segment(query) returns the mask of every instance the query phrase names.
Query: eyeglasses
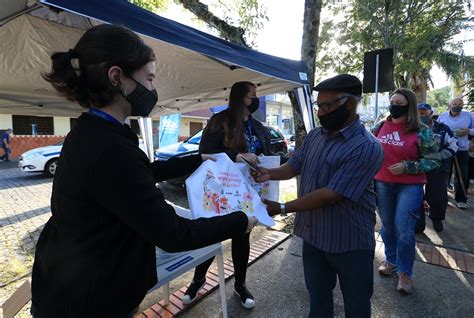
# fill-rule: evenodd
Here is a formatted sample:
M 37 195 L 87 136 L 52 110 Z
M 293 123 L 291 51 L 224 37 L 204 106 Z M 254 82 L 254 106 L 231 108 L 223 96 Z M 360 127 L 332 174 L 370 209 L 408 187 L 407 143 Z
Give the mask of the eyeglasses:
M 314 105 L 316 107 L 319 109 L 323 110 L 324 112 L 328 112 L 332 109 L 330 108 L 336 108 L 331 106 L 337 105 L 336 104 L 337 102 L 345 98 L 351 97 L 349 95 L 345 95 L 345 96 L 340 97 L 330 102 L 325 102 L 319 103 L 319 104 L 315 102 Z M 340 106 L 339 104 L 338 106 Z

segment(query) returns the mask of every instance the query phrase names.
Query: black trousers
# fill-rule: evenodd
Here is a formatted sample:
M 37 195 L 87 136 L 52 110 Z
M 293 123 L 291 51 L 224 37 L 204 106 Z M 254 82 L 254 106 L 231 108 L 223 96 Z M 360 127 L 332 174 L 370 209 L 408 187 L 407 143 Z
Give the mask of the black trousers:
M 467 203 L 467 197 L 464 193 L 460 179 L 463 180 L 466 192 L 469 185 L 469 155 L 468 151 L 459 151 L 456 153 L 456 157 L 459 163 L 460 173 L 460 177 L 458 171 L 454 162 L 453 163 L 454 167 L 453 168 L 455 172 L 455 200 L 458 202 L 462 202 Z
M 250 243 L 249 241 L 250 233 L 241 235 L 232 238 L 232 258 L 234 266 L 235 276 L 235 285 L 241 285 L 245 284 L 247 267 L 249 257 L 250 249 Z M 195 270 L 194 277 L 195 280 L 200 280 L 204 279 L 207 272 L 214 258 L 214 256 L 205 262 L 197 266 Z
M 449 180 L 450 171 L 441 171 L 439 172 L 427 172 L 426 175 L 427 179 L 427 183 L 425 187 L 425 194 L 424 199 L 429 203 L 430 207 L 430 212 L 429 217 L 433 220 L 445 220 L 446 211 L 448 204 L 448 199 L 447 188 Z M 422 204 L 420 208 L 420 217 L 417 221 L 415 227 L 415 232 L 420 232 L 424 231 L 426 223 L 424 209 Z

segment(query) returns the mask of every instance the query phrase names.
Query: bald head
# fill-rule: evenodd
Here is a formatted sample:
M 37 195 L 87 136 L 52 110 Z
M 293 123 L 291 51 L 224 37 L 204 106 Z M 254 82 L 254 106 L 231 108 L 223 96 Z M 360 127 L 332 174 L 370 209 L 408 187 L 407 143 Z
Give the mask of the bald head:
M 462 108 L 463 104 L 464 104 L 462 99 L 458 97 L 456 98 L 455 98 L 450 102 L 449 106 L 450 108 L 453 107 L 457 107 L 461 106 Z

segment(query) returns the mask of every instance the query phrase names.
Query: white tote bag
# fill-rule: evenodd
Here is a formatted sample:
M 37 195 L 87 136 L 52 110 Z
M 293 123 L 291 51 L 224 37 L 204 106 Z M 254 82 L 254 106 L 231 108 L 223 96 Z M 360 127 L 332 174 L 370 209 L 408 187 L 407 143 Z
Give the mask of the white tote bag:
M 236 165 L 225 153 L 216 154 L 217 161 L 207 160 L 189 177 L 186 180 L 187 193 L 190 209 L 194 219 L 202 217 L 211 217 L 228 214 L 237 211 L 242 211 L 249 216 L 255 216 L 261 224 L 270 227 L 275 224 L 274 220 L 267 214 L 266 206 L 262 203 L 259 195 Z

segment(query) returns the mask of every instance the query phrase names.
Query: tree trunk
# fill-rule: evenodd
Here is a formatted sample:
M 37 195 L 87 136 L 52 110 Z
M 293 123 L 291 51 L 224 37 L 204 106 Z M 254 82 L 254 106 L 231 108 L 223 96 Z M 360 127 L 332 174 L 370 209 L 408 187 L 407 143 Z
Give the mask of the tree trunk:
M 423 69 L 418 73 L 416 73 L 412 75 L 410 88 L 414 92 L 416 96 L 417 102 L 418 103 L 426 102 L 428 87 L 429 70 Z
M 301 59 L 306 63 L 307 69 L 307 75 L 310 87 L 314 87 L 315 69 L 317 46 L 319 33 L 320 17 L 322 6 L 322 0 L 305 0 L 304 13 L 304 20 L 301 53 Z M 306 134 L 306 132 L 300 107 L 297 103 L 296 95 L 292 92 L 289 92 L 289 97 L 292 105 L 295 129 L 296 148 L 298 148 L 302 143 Z
M 209 10 L 208 6 L 202 3 L 198 0 L 175 0 L 179 3 L 185 8 L 192 12 L 196 17 L 219 31 L 221 37 L 233 43 L 241 45 L 247 47 L 249 47 L 245 41 L 244 37 L 245 30 L 241 28 L 233 26 L 229 24 L 225 21 L 216 16 L 211 12 Z

